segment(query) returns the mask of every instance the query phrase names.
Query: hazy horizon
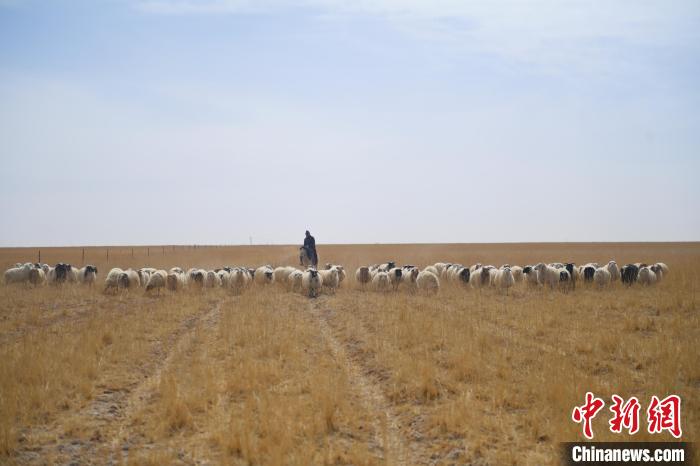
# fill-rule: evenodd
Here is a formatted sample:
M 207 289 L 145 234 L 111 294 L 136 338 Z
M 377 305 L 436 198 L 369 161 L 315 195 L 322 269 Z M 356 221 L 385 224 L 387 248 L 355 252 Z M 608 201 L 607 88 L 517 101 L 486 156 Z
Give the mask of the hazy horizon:
M 517 242 L 505 241 L 503 242 L 472 242 L 468 243 L 462 242 L 427 243 L 405 242 L 383 243 L 317 243 L 317 245 L 330 247 L 337 246 L 423 246 L 478 245 L 583 245 L 597 244 L 606 245 L 618 244 L 623 245 L 654 244 L 698 244 L 700 241 L 632 241 L 628 242 L 612 241 L 602 241 L 580 242 L 576 241 L 564 242 Z M 18 246 L 0 246 L 0 249 L 34 249 L 91 248 L 95 249 L 104 248 L 126 249 L 133 248 L 154 248 L 154 255 L 158 254 L 157 248 L 167 247 L 184 248 L 217 248 L 240 247 L 299 247 L 301 242 L 295 243 L 270 243 L 260 244 L 256 243 L 240 244 L 119 244 L 63 245 L 52 246 L 40 245 Z
M 35 247 L 110 245 L 240 245 L 299 244 L 308 228 L 320 244 L 390 244 L 568 242 L 694 242 L 700 239 L 700 3 L 689 1 L 599 4 L 578 1 L 488 2 L 389 0 L 351 4 L 337 0 L 260 0 L 132 0 L 72 1 L 0 0 L 0 246 Z

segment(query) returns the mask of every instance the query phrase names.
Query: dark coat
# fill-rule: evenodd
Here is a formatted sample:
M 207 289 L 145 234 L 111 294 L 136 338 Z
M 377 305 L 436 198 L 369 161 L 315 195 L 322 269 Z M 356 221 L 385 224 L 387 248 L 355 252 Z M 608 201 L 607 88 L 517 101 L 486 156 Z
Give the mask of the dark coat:
M 307 251 L 312 263 L 315 267 L 318 263 L 318 256 L 316 251 L 315 238 L 310 235 L 305 237 L 304 242 L 304 247 Z

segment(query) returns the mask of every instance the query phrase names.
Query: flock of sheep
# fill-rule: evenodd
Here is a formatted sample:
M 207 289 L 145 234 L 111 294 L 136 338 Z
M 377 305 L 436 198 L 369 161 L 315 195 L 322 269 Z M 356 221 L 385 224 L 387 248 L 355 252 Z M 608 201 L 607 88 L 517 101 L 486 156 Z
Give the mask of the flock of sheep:
M 602 267 L 597 263 L 588 263 L 579 267 L 572 263 L 557 263 L 520 266 L 507 264 L 497 267 L 478 263 L 468 267 L 464 265 L 440 262 L 428 266 L 421 270 L 412 265 L 398 267 L 392 262 L 379 265 L 372 265 L 358 268 L 355 279 L 363 286 L 369 285 L 378 290 L 396 289 L 404 284 L 410 287 L 432 291 L 438 291 L 441 280 L 464 283 L 478 289 L 488 286 L 507 291 L 517 283 L 524 282 L 532 286 L 541 286 L 564 289 L 575 288 L 577 282 L 594 283 L 602 288 L 618 280 L 625 284 L 630 285 L 637 282 L 643 285 L 651 285 L 661 280 L 670 271 L 665 263 L 656 263 L 652 265 L 642 263 L 628 264 L 620 268 L 615 261 L 610 261 Z
M 578 266 L 572 263 L 556 263 L 521 266 L 506 264 L 500 267 L 478 263 L 469 267 L 458 264 L 439 262 L 421 269 L 412 265 L 397 266 L 395 262 L 390 262 L 359 267 L 355 274 L 357 286 L 378 291 L 394 291 L 402 287 L 407 289 L 435 293 L 439 290 L 441 280 L 459 283 L 476 288 L 493 287 L 506 292 L 517 283 L 560 289 L 575 288 L 577 282 L 591 283 L 603 288 L 618 280 L 625 284 L 653 285 L 669 274 L 669 267 L 663 263 L 647 264 L 639 263 L 619 267 L 614 260 L 601 267 L 597 262 Z M 114 268 L 109 271 L 104 282 L 105 293 L 128 289 L 143 288 L 149 292 L 162 290 L 178 291 L 188 288 L 226 288 L 238 294 L 251 285 L 281 284 L 290 290 L 314 297 L 324 290 L 334 292 L 347 277 L 342 265 L 326 264 L 325 269 L 307 268 L 303 270 L 288 266 L 275 267 L 264 265 L 257 268 L 239 267 L 226 267 L 209 270 L 193 268 L 186 271 L 179 267 L 173 267 L 169 271 L 146 267 L 135 270 Z M 91 286 L 97 281 L 98 269 L 91 264 L 78 269 L 70 264 L 60 263 L 53 267 L 46 264 L 25 263 L 16 265 L 4 272 L 5 283 L 27 283 L 35 285 L 69 283 L 83 283 Z

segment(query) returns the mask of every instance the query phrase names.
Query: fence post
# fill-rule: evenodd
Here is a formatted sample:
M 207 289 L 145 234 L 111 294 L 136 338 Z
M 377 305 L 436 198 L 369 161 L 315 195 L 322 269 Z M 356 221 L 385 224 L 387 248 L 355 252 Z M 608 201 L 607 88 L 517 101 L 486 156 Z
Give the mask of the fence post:
M 85 248 L 82 248 L 82 263 L 84 266 L 85 262 Z
M 38 253 L 38 263 L 41 263 L 41 251 L 39 248 Z
M 131 251 L 131 255 L 133 259 L 134 256 L 134 250 L 132 246 Z
M 106 257 L 106 261 L 108 264 L 109 260 L 109 248 L 107 248 Z
M 147 256 L 151 257 L 150 256 L 150 247 L 147 247 Z

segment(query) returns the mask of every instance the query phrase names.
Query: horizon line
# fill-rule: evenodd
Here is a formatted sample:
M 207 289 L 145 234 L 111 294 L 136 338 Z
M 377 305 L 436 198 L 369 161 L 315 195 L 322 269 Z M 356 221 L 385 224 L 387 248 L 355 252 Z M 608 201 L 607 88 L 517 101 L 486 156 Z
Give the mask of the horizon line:
M 518 244 L 529 245 L 552 244 L 628 244 L 632 245 L 637 244 L 699 244 L 700 240 L 671 240 L 667 241 L 525 241 L 521 242 L 515 241 L 489 242 L 387 242 L 365 243 L 317 243 L 317 246 L 385 246 L 456 245 L 511 245 Z M 54 249 L 77 248 L 163 248 L 167 247 L 186 248 L 211 248 L 234 247 L 300 247 L 299 244 L 284 243 L 232 244 L 212 244 L 182 243 L 180 244 L 114 244 L 92 245 L 24 246 L 0 246 L 0 250 L 7 249 Z

